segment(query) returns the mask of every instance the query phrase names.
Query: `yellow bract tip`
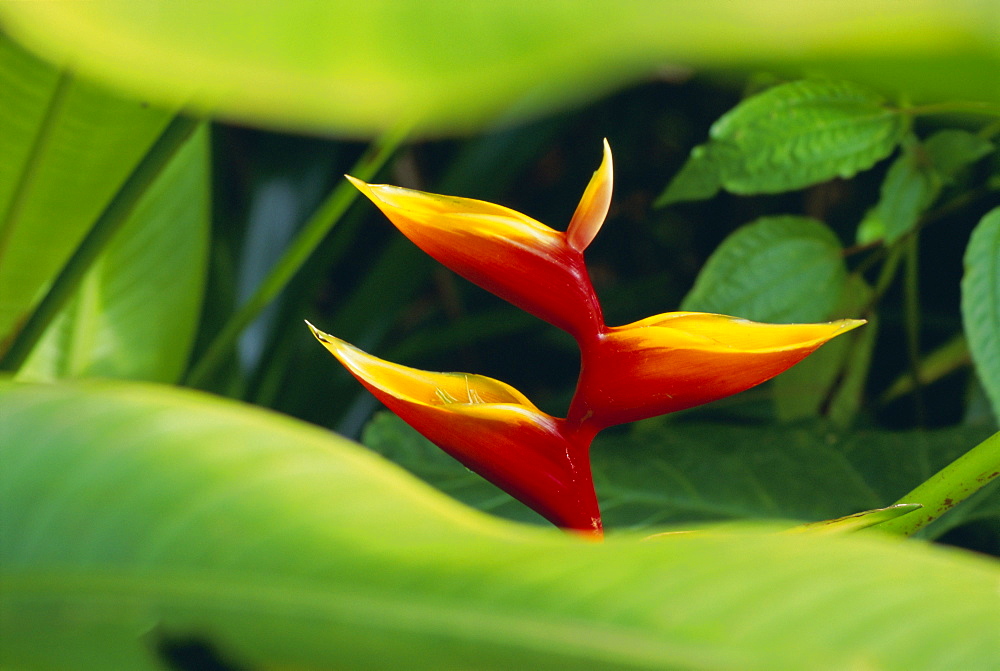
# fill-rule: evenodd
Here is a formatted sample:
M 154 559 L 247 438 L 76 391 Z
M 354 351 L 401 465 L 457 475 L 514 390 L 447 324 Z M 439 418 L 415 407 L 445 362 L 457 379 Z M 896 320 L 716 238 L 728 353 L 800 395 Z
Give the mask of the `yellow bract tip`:
M 602 226 L 609 210 L 613 187 L 613 163 L 609 142 L 604 138 L 604 151 L 602 163 L 591 179 L 582 197 L 567 229 L 567 241 L 570 247 L 581 253 L 594 239 Z

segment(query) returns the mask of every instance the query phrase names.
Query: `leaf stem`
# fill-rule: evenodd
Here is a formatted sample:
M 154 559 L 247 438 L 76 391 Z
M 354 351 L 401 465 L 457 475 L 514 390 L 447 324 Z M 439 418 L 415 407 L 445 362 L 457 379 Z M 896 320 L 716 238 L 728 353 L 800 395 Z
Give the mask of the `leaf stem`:
M 929 524 L 979 490 L 1000 475 L 1000 432 L 997 432 L 970 450 L 897 501 L 897 503 L 918 503 L 922 505 L 921 509 L 878 525 L 875 529 L 901 535 L 912 535 Z
M 113 197 L 62 269 L 49 290 L 25 323 L 12 346 L 0 362 L 0 370 L 15 371 L 20 368 L 55 317 L 78 287 L 94 261 L 126 221 L 152 184 L 200 125 L 200 120 L 179 115 L 170 122 Z
M 185 380 L 186 385 L 196 387 L 204 385 L 210 375 L 221 363 L 240 334 L 281 291 L 300 269 L 358 196 L 358 191 L 345 180 L 334 189 L 309 220 L 251 297 L 233 313 L 189 372 Z M 364 180 L 369 179 L 379 171 L 407 137 L 409 127 L 400 127 L 389 131 L 374 142 L 351 170 L 352 175 Z

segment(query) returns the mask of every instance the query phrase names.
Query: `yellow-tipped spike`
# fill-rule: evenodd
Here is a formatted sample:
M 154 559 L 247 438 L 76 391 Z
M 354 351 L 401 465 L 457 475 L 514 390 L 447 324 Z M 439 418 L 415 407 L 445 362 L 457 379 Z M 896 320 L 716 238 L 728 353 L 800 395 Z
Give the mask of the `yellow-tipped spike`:
M 584 251 L 594 239 L 602 226 L 609 210 L 613 187 L 613 166 L 611 150 L 608 142 L 605 138 L 603 143 L 604 151 L 602 163 L 591 179 L 569 224 L 566 235 L 569 246 L 579 252 Z

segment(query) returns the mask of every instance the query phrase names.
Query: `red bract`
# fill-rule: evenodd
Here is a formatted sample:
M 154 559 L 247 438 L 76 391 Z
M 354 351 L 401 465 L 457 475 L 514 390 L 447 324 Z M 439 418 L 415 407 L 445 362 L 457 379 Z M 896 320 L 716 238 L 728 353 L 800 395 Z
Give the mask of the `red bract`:
M 565 234 L 508 208 L 475 200 L 430 194 L 386 185 L 371 185 L 349 177 L 410 240 L 452 270 L 527 311 L 573 334 L 582 350 L 581 376 L 566 420 L 542 413 L 518 391 L 499 381 L 476 375 L 420 371 L 380 360 L 313 328 L 315 336 L 351 373 L 383 403 L 443 450 L 560 526 L 593 534 L 601 534 L 601 520 L 591 476 L 589 449 L 592 438 L 602 428 L 696 406 L 748 389 L 784 371 L 832 338 L 865 323 L 859 319 L 818 324 L 771 325 L 715 314 L 684 312 L 666 313 L 620 327 L 606 327 L 582 255 L 601 227 L 610 205 L 612 182 L 611 150 L 605 141 L 605 157 L 586 190 Z
M 583 344 L 582 369 L 577 391 L 569 415 L 571 421 L 591 423 L 600 428 L 674 412 L 710 402 L 745 390 L 772 378 L 798 362 L 830 339 L 862 324 L 864 320 L 841 320 L 829 323 L 780 325 L 758 323 L 723 315 L 688 312 L 675 312 L 654 316 L 626 326 L 605 329 L 598 338 Z
M 368 184 L 348 176 L 352 183 L 384 212 L 396 227 L 422 250 L 458 274 L 529 312 L 580 338 L 597 331 L 602 324 L 601 311 L 583 259 L 583 251 L 596 234 L 604 220 L 610 202 L 611 164 L 610 150 L 605 142 L 605 159 L 589 185 L 572 219 L 568 234 L 557 231 L 519 212 L 483 201 L 432 194 L 393 186 Z
M 591 434 L 569 433 L 565 420 L 552 417 L 540 411 L 517 390 L 499 381 L 479 375 L 422 371 L 381 360 L 309 325 L 317 339 L 372 393 L 385 405 L 426 437 L 459 461 L 534 509 L 558 526 L 594 533 L 601 533 L 600 515 L 590 473 L 588 452 Z

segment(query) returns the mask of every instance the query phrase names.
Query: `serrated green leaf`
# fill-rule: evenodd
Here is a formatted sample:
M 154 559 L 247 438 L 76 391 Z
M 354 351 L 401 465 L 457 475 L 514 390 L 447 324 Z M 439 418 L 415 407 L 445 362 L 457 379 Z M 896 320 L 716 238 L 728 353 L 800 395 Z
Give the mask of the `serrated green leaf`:
M 905 133 L 907 121 L 899 112 L 886 106 L 882 97 L 853 83 L 805 80 L 776 86 L 744 101 L 712 125 L 707 151 L 712 151 L 723 187 L 736 194 L 774 193 L 796 189 L 838 177 L 846 178 L 867 169 L 891 153 Z
M 794 216 L 763 217 L 739 229 L 722 242 L 705 264 L 692 289 L 682 302 L 681 309 L 726 314 L 764 322 L 788 323 L 821 321 L 828 318 L 841 295 L 846 276 L 839 240 L 823 223 L 810 218 Z
M 711 530 L 646 543 L 627 533 L 596 544 L 559 532 L 501 522 L 444 499 L 385 462 L 321 430 L 268 413 L 191 392 L 135 385 L 1 385 L 0 401 L 5 409 L 4 469 L 0 473 L 0 519 L 2 523 L 0 617 L 5 637 L 0 662 L 5 668 L 160 670 L 177 668 L 176 653 L 186 649 L 219 667 L 321 669 L 708 669 L 735 671 L 843 669 L 863 663 L 888 671 L 954 668 L 985 671 L 1000 663 L 995 637 L 1000 618 L 995 589 L 1000 567 L 975 555 L 864 535 L 774 534 L 772 528 Z
M 122 183 L 168 123 L 172 115 L 138 101 L 127 101 L 61 73 L 29 55 L 0 35 L 0 97 L 7 102 L 0 108 L 0 287 L 0 355 L 9 348 L 22 324 L 43 296 L 44 292 Z
M 774 379 L 772 388 L 776 411 L 780 421 L 787 422 L 809 418 L 826 417 L 836 426 L 849 426 L 859 410 L 878 330 L 878 318 L 870 313 L 865 326 L 832 341 Z M 852 274 L 847 279 L 837 306 L 828 318 L 858 318 L 866 312 L 873 296 L 872 288 L 860 277 Z
M 18 379 L 47 380 L 70 377 L 101 377 L 176 382 L 185 368 L 200 316 L 210 220 L 209 203 L 209 138 L 206 126 L 187 141 L 142 199 L 86 275 L 79 290 L 53 322 L 18 373 Z
M 995 416 L 1000 420 L 1000 208 L 994 208 L 982 218 L 973 232 L 964 256 L 965 271 L 962 282 L 962 313 L 965 332 L 976 371 L 991 401 Z

